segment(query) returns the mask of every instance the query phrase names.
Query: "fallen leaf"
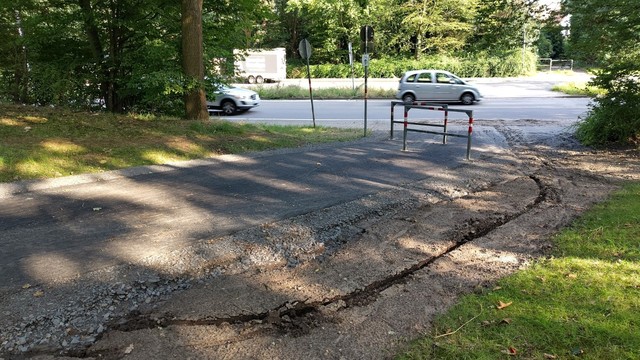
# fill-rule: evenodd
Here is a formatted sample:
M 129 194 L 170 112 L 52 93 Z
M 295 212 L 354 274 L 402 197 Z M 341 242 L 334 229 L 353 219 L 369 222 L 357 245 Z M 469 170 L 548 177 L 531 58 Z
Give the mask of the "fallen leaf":
M 499 304 L 495 307 L 500 310 L 501 310 L 513 304 L 512 303 L 512 302 L 505 303 L 501 301 L 499 301 Z
M 511 324 L 512 320 L 511 318 L 505 318 L 501 320 L 501 323 L 510 324 Z
M 557 357 L 556 355 L 544 353 L 543 355 L 545 359 L 556 359 Z
M 566 275 L 566 277 L 571 279 L 575 279 L 577 278 L 577 274 L 570 273 Z
M 500 286 L 495 286 L 493 289 L 493 291 L 496 291 L 502 289 L 502 287 Z
M 125 354 L 129 354 L 133 351 L 134 347 L 133 343 L 132 345 L 131 343 L 124 351 Z
M 40 297 L 44 296 L 44 292 L 42 290 L 38 290 L 33 293 L 34 298 L 35 297 Z
M 25 283 L 22 287 L 22 289 L 27 289 L 31 288 L 31 284 L 26 283 L 26 285 Z

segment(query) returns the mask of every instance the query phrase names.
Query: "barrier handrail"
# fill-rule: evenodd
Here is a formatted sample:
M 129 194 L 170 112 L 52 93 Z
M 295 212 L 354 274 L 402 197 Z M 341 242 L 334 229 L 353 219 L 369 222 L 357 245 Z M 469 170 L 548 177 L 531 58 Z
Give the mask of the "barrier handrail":
M 470 161 L 470 152 L 473 129 L 473 110 L 457 109 L 451 109 L 448 105 L 435 103 L 423 102 L 416 102 L 409 104 L 402 101 L 395 100 L 391 102 L 390 133 L 390 139 L 393 139 L 394 123 L 403 124 L 403 151 L 406 151 L 406 138 L 408 132 L 414 132 L 434 134 L 439 135 L 443 135 L 443 144 L 446 144 L 448 136 L 467 138 L 467 144 L 466 159 Z M 412 109 L 418 109 L 444 112 L 444 121 L 443 125 L 420 122 L 408 122 L 408 112 Z M 469 125 L 467 135 L 451 133 L 447 132 L 448 120 L 448 116 L 450 112 L 465 113 L 469 119 Z M 403 121 L 398 121 L 394 120 L 394 107 L 401 104 L 404 106 L 404 117 Z M 439 132 L 409 128 L 408 125 L 439 127 L 443 128 L 443 132 Z

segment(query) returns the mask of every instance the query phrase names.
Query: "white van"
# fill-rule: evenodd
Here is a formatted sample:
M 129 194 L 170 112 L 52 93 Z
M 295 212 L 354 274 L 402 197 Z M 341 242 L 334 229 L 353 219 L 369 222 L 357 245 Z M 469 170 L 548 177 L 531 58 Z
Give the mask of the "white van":
M 428 101 L 453 102 L 460 102 L 465 105 L 470 105 L 482 99 L 480 92 L 476 87 L 467 83 L 452 73 L 442 70 L 416 70 L 406 72 L 400 79 L 398 90 L 396 97 L 406 103 L 412 103 L 419 100 Z

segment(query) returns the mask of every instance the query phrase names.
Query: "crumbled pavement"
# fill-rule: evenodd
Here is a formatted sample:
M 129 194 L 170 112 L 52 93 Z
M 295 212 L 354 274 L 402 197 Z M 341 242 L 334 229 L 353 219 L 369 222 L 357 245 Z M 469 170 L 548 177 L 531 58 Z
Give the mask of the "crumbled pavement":
M 209 239 L 159 258 L 150 257 L 145 270 L 126 266 L 111 267 L 56 287 L 30 286 L 2 297 L 0 329 L 0 358 L 60 358 L 147 359 L 170 358 L 379 359 L 391 357 L 411 339 L 430 331 L 433 318 L 453 304 L 460 295 L 490 286 L 496 280 L 522 268 L 549 251 L 551 236 L 596 202 L 602 201 L 625 180 L 638 180 L 640 161 L 636 152 L 597 152 L 567 144 L 530 143 L 516 132 L 503 130 L 515 151 L 478 159 L 441 175 L 281 221 L 264 224 L 221 237 Z

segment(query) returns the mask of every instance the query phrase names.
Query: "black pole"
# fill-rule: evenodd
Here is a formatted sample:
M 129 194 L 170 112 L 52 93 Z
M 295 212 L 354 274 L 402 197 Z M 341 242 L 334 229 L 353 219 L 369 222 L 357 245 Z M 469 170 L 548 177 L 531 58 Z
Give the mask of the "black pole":
M 313 99 L 312 88 L 311 82 L 310 71 L 309 59 L 307 56 L 307 70 L 308 76 L 309 88 L 311 104 L 312 113 L 313 125 L 314 129 L 316 126 L 315 115 Z
M 368 65 L 369 61 L 368 56 L 368 27 L 365 27 L 365 58 L 366 60 L 364 64 L 364 78 L 365 76 L 364 83 L 364 137 L 368 136 L 367 135 L 367 110 L 368 88 Z

